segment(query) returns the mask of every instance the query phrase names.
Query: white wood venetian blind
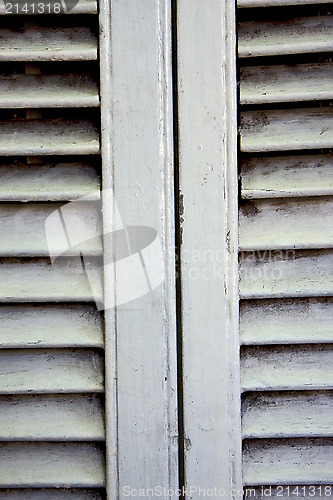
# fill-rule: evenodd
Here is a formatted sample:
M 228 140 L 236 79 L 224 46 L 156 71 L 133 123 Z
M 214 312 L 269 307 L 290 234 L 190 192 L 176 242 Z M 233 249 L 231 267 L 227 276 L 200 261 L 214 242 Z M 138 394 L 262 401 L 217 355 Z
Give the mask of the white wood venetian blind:
M 290 496 L 293 491 L 302 498 L 320 498 L 331 490 L 323 488 L 333 483 L 333 401 L 331 392 L 333 381 L 332 365 L 333 263 L 333 202 L 331 197 L 333 186 L 333 113 L 330 101 L 333 97 L 333 66 L 331 60 L 333 21 L 329 7 L 325 2 L 238 0 L 238 45 L 240 89 L 240 162 L 241 196 L 239 214 L 241 373 L 242 396 L 243 477 L 245 488 L 257 487 L 256 498 L 264 498 L 261 485 L 272 486 L 271 496 Z
M 0 498 L 45 499 L 100 499 L 105 497 L 104 442 L 105 438 L 103 393 L 104 389 L 103 320 L 96 308 L 88 280 L 82 272 L 80 259 L 70 254 L 51 264 L 48 251 L 58 252 L 60 233 L 46 241 L 44 224 L 47 217 L 67 202 L 89 194 L 97 201 L 100 195 L 99 159 L 98 22 L 96 2 L 81 0 L 71 11 L 57 14 L 33 15 L 31 6 L 28 15 L 22 15 L 23 3 L 17 3 L 19 12 L 7 13 L 4 3 L 0 6 L 0 103 L 1 110 L 0 135 L 0 302 Z M 75 205 L 76 216 L 82 217 L 94 228 L 100 224 L 100 212 L 83 202 Z M 84 246 L 83 253 L 91 263 L 102 251 L 101 242 Z

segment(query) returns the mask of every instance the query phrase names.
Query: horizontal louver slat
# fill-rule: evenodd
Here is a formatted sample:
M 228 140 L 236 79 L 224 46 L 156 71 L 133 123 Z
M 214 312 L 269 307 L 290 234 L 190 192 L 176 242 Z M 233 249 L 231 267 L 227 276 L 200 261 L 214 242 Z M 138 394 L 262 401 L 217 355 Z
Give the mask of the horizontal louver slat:
M 35 349 L 8 349 L 0 351 L 0 394 L 34 394 L 56 393 L 103 392 L 103 359 L 102 354 L 96 351 L 87 349 L 51 349 L 47 350 Z
M 0 15 L 17 14 L 50 14 L 48 13 L 56 14 L 58 9 L 55 9 L 55 4 L 58 3 L 62 5 L 61 13 L 76 14 L 97 14 L 98 10 L 96 0 L 79 0 L 77 3 L 72 1 L 65 1 L 66 8 L 64 10 L 64 2 L 62 1 L 38 5 L 40 2 L 32 2 L 30 3 L 25 0 L 16 0 L 12 3 L 5 0 L 0 3 Z
M 5 441 L 97 441 L 105 439 L 103 411 L 101 400 L 95 395 L 49 395 L 0 396 L 0 407 L 1 416 L 0 425 L 0 440 Z
M 271 346 L 265 347 L 249 346 L 243 347 L 241 358 L 241 385 L 243 391 L 289 390 L 326 389 L 333 389 L 332 345 L 323 345 Z
M 249 202 L 240 206 L 239 219 L 239 248 L 244 251 L 269 249 L 273 250 L 286 249 L 310 249 L 331 248 L 333 244 L 333 201 L 329 198 L 317 198 L 313 200 L 287 200 L 276 201 L 266 200 Z
M 75 74 L 67 75 L 48 75 L 40 76 L 22 75 L 0 76 L 0 108 L 46 108 L 69 107 L 94 107 L 99 106 L 99 101 L 98 88 L 96 83 L 92 78 L 87 75 Z
M 241 192 L 242 198 L 248 199 L 290 197 L 300 197 L 333 195 L 333 157 L 330 155 L 310 155 L 308 156 L 282 157 L 254 158 L 243 159 L 241 167 Z
M 302 5 L 311 4 L 311 5 L 331 3 L 331 0 L 237 0 L 237 8 L 265 7 L 281 6 L 298 5 Z
M 104 487 L 104 457 L 101 449 L 93 444 L 79 443 L 7 443 L 0 445 L 0 459 L 3 465 L 0 469 L 0 483 L 3 488 L 19 487 Z
M 102 274 L 99 268 L 102 265 L 95 261 L 89 261 L 85 258 L 85 267 L 94 273 L 94 294 L 92 291 L 90 283 L 82 265 L 80 258 L 57 259 L 53 266 L 48 259 L 16 259 L 4 258 L 0 260 L 0 301 L 13 303 L 18 302 L 92 302 L 95 300 L 102 303 Z
M 0 348 L 30 348 L 37 347 L 42 348 L 59 347 L 103 347 L 104 343 L 103 334 L 103 324 L 101 316 L 97 311 L 95 306 L 66 304 L 56 305 L 0 305 L 0 319 L 1 329 Z
M 328 108 L 290 110 L 248 111 L 241 113 L 241 137 L 240 144 L 242 152 L 260 152 L 328 148 L 333 147 L 333 112 L 332 108 Z
M 97 60 L 97 39 L 89 28 L 33 28 L 24 30 L 1 29 L 0 34 L 0 61 L 74 61 L 93 60 Z
M 285 22 L 273 21 L 264 22 L 254 21 L 239 23 L 238 42 L 238 53 L 239 57 L 253 57 L 308 53 L 325 52 L 333 50 L 333 19 L 329 16 L 319 16 L 321 17 L 299 18 L 291 19 Z
M 333 299 L 329 298 L 316 299 L 306 298 L 304 299 L 270 300 L 242 301 L 240 305 L 240 333 L 241 343 L 245 345 L 315 343 L 324 343 L 332 341 L 333 333 Z
M 0 500 L 10 499 L 15 500 L 56 500 L 105 500 L 105 495 L 97 490 L 77 489 L 72 489 L 68 488 L 64 489 L 22 489 L 0 490 Z
M 333 64 L 318 64 L 304 65 L 288 66 L 246 67 L 240 69 L 240 104 L 257 104 L 287 102 L 292 102 L 322 100 L 333 98 Z
M 263 485 L 306 484 L 310 485 L 319 484 L 329 484 L 333 482 L 333 458 L 332 451 L 333 439 L 323 438 L 318 439 L 278 440 L 250 440 L 245 443 L 244 450 L 244 469 L 243 476 L 245 484 L 250 485 Z
M 74 163 L 76 164 L 32 164 L 28 165 L 22 164 L 0 165 L 0 201 L 65 201 L 74 200 L 81 197 L 89 195 L 89 199 L 96 200 L 100 199 L 100 179 L 96 168 L 88 164 Z
M 2 122 L 0 125 L 0 155 L 4 156 L 47 155 L 68 155 L 99 154 L 99 134 L 98 130 L 92 122 L 87 120 L 78 120 L 50 119 L 48 120 L 26 120 Z
M 287 392 L 265 393 L 250 393 L 244 395 L 242 407 L 242 430 L 243 438 L 270 438 L 293 437 L 333 437 L 333 394 L 329 392 L 320 392 L 312 391 L 310 392 Z

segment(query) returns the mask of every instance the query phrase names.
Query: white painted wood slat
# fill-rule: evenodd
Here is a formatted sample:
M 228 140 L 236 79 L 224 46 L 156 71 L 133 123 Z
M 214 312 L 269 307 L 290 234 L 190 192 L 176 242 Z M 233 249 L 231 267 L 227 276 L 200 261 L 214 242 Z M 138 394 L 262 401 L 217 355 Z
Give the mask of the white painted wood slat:
M 318 196 L 333 195 L 333 157 L 330 155 L 300 155 L 300 156 L 256 158 L 243 159 L 241 163 L 241 192 L 242 198 L 247 199 Z
M 0 481 L 2 488 L 29 487 L 39 488 L 44 487 L 101 487 L 105 486 L 104 473 L 104 458 L 102 450 L 94 444 L 76 443 L 3 443 L 0 446 Z
M 239 248 L 244 251 L 272 249 L 314 249 L 329 248 L 333 247 L 333 199 L 324 197 L 304 200 L 264 200 L 248 202 L 240 205 L 239 218 Z
M 247 153 L 260 152 L 311 149 L 326 148 L 331 148 L 333 144 L 333 108 L 327 107 L 328 108 L 306 109 L 247 111 L 241 113 L 240 130 L 240 146 L 242 151 Z
M 333 298 L 304 298 L 302 299 L 270 300 L 242 301 L 240 305 L 240 331 L 241 341 L 242 345 L 281 344 L 320 343 L 331 343 L 333 335 Z
M 320 4 L 331 3 L 331 0 L 237 0 L 237 8 L 265 7 L 282 6 L 295 5 L 304 5 L 309 4 L 313 5 Z
M 0 351 L 0 394 L 29 394 L 99 392 L 104 392 L 103 368 L 104 362 L 102 354 L 97 351 L 86 349 L 52 349 L 48 350 L 34 349 L 7 349 Z
M 287 66 L 277 66 L 245 67 L 240 69 L 240 104 L 244 105 L 286 102 L 294 102 L 333 99 L 333 65 L 329 63 L 326 64 L 318 64 Z
M 266 347 L 260 346 L 247 346 L 242 349 L 241 364 L 241 383 L 243 391 L 289 390 L 326 389 L 333 389 L 332 345 L 324 345 L 314 345 L 282 346 L 276 347 L 270 346 Z
M 94 200 L 100 199 L 100 178 L 97 169 L 91 165 L 80 163 L 68 164 L 70 163 L 48 164 L 32 164 L 28 165 L 19 163 L 21 164 L 0 165 L 0 201 L 12 202 L 51 201 L 70 201 L 81 197 L 85 197 L 89 195 L 89 199 Z
M 74 394 L 66 395 L 13 395 L 0 397 L 0 410 L 1 414 L 0 427 L 0 441 L 101 441 L 105 439 L 103 410 L 102 401 L 95 395 Z
M 325 484 L 329 484 L 333 482 L 333 460 L 332 451 L 333 439 L 325 438 L 326 439 L 318 438 L 319 439 L 277 440 L 250 440 L 246 442 L 244 449 L 244 469 L 243 476 L 245 485 L 292 485 L 299 484 L 304 485 Z
M 333 270 L 332 268 L 333 256 L 332 252 L 328 250 L 306 252 L 290 250 L 283 252 L 282 250 L 274 252 L 270 251 L 255 252 L 241 255 L 240 266 L 240 280 L 239 285 L 240 297 L 248 299 L 253 298 L 274 298 L 331 296 L 333 287 Z
M 77 28 L 32 28 L 24 30 L 15 30 L 3 28 L 0 32 L 0 61 L 72 61 L 97 60 L 97 39 L 89 28 Z
M 26 0 L 15 0 L 15 2 L 9 2 L 6 0 L 0 3 L 0 15 L 5 15 L 18 13 L 19 14 L 27 14 L 25 13 L 34 14 L 44 14 L 49 14 L 50 8 L 52 14 L 56 14 L 54 7 L 56 2 L 51 2 L 49 8 L 48 5 L 50 4 L 43 4 L 44 8 L 42 6 L 38 6 L 38 1 L 35 5 L 34 2 L 26 2 Z M 65 12 L 64 11 L 63 7 L 66 6 L 65 13 L 68 14 L 97 14 L 97 0 L 79 0 L 73 7 L 74 1 L 68 2 L 67 1 L 63 2 L 59 1 L 62 6 L 61 13 Z
M 0 490 L 0 500 L 45 500 L 46 498 L 49 500 L 104 500 L 104 495 L 102 491 L 91 489 L 73 489 L 69 488 L 63 489 L 60 488 L 56 489 L 20 489 L 17 488 L 13 489 Z
M 13 75 L 0 77 L 0 108 L 41 108 L 74 107 L 95 107 L 99 106 L 99 100 L 98 87 L 96 81 L 88 75 L 77 74 L 76 73 L 63 75 Z
M 242 432 L 243 438 L 253 438 L 328 437 L 333 437 L 333 394 L 328 391 L 324 391 L 318 392 L 314 391 L 304 392 L 301 391 L 297 392 L 255 393 L 249 393 L 244 395 L 242 406 Z
M 93 302 L 95 298 L 101 304 L 103 296 L 101 276 L 97 270 L 97 277 L 98 281 L 93 281 L 96 286 L 93 293 L 87 276 L 82 267 L 81 260 L 74 258 L 62 259 L 56 260 L 53 267 L 48 259 L 9 259 L 4 258 L 0 260 L 0 301 L 12 303 L 19 302 Z M 85 265 L 92 270 L 100 269 L 100 265 L 95 261 L 89 261 L 85 258 Z
M 4 156 L 49 155 L 68 155 L 99 154 L 99 133 L 97 128 L 91 121 L 85 120 L 72 120 L 58 119 L 38 120 L 33 120 L 5 121 L 0 124 L 0 155 Z
M 265 22 L 257 21 L 252 21 L 239 23 L 238 38 L 238 54 L 240 58 L 250 57 L 282 55 L 308 53 L 327 52 L 333 50 L 333 20 L 331 16 L 317 16 L 319 17 L 299 18 L 292 19 L 285 22 L 277 21 L 269 21 Z
M 0 305 L 0 322 L 1 326 L 0 347 L 4 348 L 67 347 L 103 347 L 104 343 L 103 334 L 103 323 L 101 315 L 97 310 L 95 306 L 75 304 L 48 305 L 30 304 L 23 305 Z

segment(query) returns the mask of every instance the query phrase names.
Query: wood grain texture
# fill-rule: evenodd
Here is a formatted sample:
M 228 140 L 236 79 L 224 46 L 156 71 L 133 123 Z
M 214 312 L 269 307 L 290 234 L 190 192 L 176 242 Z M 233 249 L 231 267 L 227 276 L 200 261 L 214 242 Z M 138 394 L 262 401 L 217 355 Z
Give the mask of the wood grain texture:
M 310 249 L 333 248 L 333 198 L 321 198 L 301 200 L 264 200 L 248 202 L 240 205 L 239 218 L 239 247 L 241 251 L 262 250 Z
M 333 95 L 333 85 L 332 81 L 333 73 L 333 66 L 330 62 L 326 64 L 318 64 L 287 66 L 255 66 L 240 68 L 240 105 L 275 103 L 284 102 L 294 102 L 332 99 Z
M 73 489 L 69 488 L 47 489 L 42 488 L 40 489 L 19 489 L 14 489 L 0 490 L 0 500 L 45 500 L 46 498 L 49 500 L 102 500 L 105 498 L 102 491 L 91 489 Z
M 13 75 L 0 77 L 0 107 L 13 109 L 18 108 L 27 108 L 88 107 L 94 107 L 99 106 L 99 100 L 98 87 L 96 81 L 88 75 L 74 74 L 52 75 Z
M 330 52 L 333 48 L 333 19 L 329 16 L 317 16 L 319 17 L 299 18 L 291 19 L 285 22 L 275 21 L 261 22 L 263 21 L 252 21 L 239 23 L 238 36 L 238 54 L 240 58 L 250 57 L 282 55 L 308 53 L 325 52 Z
M 332 270 L 333 254 L 330 250 L 312 251 L 307 252 L 303 251 L 288 250 L 288 251 L 260 251 L 242 254 L 240 264 L 240 277 L 239 288 L 241 298 L 275 298 L 302 297 L 331 296 L 333 287 L 333 275 Z
M 244 448 L 244 471 L 243 476 L 245 485 L 285 485 L 306 484 L 310 485 L 317 484 L 329 484 L 333 482 L 333 462 L 332 451 L 333 439 L 327 438 L 323 439 L 319 438 L 318 439 L 278 440 L 252 440 L 246 441 Z
M 91 122 L 87 120 L 67 120 L 61 119 L 39 120 L 35 119 L 33 120 L 3 121 L 0 126 L 0 155 L 6 156 L 47 155 L 72 155 L 95 154 L 99 154 L 99 132 L 96 126 Z
M 241 165 L 241 196 L 245 199 L 278 198 L 284 197 L 288 198 L 293 197 L 324 196 L 333 194 L 333 159 L 331 155 L 299 155 L 287 157 L 247 158 L 242 160 Z
M 243 438 L 268 438 L 313 437 L 333 437 L 333 394 L 328 391 L 313 391 L 305 392 L 299 391 L 297 392 L 253 393 L 246 393 L 243 398 L 242 411 L 242 430 Z
M 243 347 L 241 355 L 241 383 L 243 391 L 289 390 L 324 389 L 333 389 L 332 345 L 324 345 L 274 346 L 249 346 Z
M 1 327 L 0 348 L 4 348 L 65 347 L 103 347 L 104 343 L 103 334 L 103 323 L 101 315 L 94 306 L 86 305 L 62 304 L 56 305 L 23 304 L 25 305 L 0 305 L 0 319 Z
M 2 61 L 72 61 L 93 60 L 97 60 L 97 39 L 89 28 L 32 28 L 22 31 L 3 28 L 0 33 L 0 57 Z
M 241 151 L 248 153 L 255 152 L 260 152 L 294 150 L 331 148 L 333 143 L 333 111 L 331 107 L 325 108 L 307 109 L 247 111 L 241 113 L 240 124 L 240 143 Z
M 26 394 L 59 393 L 104 392 L 103 370 L 104 360 L 100 352 L 87 349 L 52 349 L 48 350 L 34 349 L 12 349 L 0 351 L 0 394 Z
M 333 334 L 333 298 L 303 298 L 305 299 L 268 300 L 242 301 L 240 305 L 240 329 L 241 343 L 245 345 L 280 344 L 323 343 L 331 343 Z
M 60 396 L 47 394 L 48 395 L 20 395 L 0 396 L 0 405 L 1 418 L 0 425 L 0 441 L 101 441 L 105 440 L 103 407 L 102 402 L 96 395 L 73 394 Z
M 37 488 L 48 487 L 101 487 L 105 486 L 104 473 L 104 458 L 102 450 L 97 445 L 82 443 L 5 443 L 0 445 L 0 480 L 2 488 L 25 487 L 33 487 Z

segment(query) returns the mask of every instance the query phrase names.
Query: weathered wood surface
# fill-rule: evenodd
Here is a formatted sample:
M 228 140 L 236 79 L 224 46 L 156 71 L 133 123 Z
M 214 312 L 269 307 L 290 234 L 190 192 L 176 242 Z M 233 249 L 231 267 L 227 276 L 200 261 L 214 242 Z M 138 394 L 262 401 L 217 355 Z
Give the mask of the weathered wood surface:
M 34 2 L 26 2 L 26 0 L 15 0 L 15 2 L 10 2 L 6 0 L 0 3 L 0 15 L 8 15 L 8 13 L 15 14 L 18 10 L 18 14 L 25 14 L 27 9 L 30 14 L 48 14 L 51 8 L 51 14 L 54 14 L 54 7 L 56 2 L 51 2 L 50 7 L 48 7 L 49 3 L 43 4 L 44 8 L 38 6 L 38 2 L 34 4 Z M 64 3 L 66 7 L 67 2 L 59 1 L 62 7 L 61 13 L 65 12 L 67 14 L 97 14 L 98 10 L 96 0 L 79 0 L 75 6 L 71 7 L 70 2 L 69 4 L 70 10 L 64 9 Z M 16 8 L 16 3 L 18 5 Z
M 292 250 L 275 252 L 269 251 L 242 253 L 240 263 L 240 277 L 239 288 L 241 298 L 277 298 L 300 297 L 331 296 L 333 287 L 333 274 L 332 270 L 333 254 L 330 250 L 312 251 L 296 251 Z
M 333 66 L 330 62 L 326 64 L 318 64 L 287 66 L 274 66 L 248 67 L 240 68 L 240 104 L 259 104 L 285 102 L 293 102 L 321 100 L 329 99 L 333 99 Z
M 260 152 L 294 150 L 328 148 L 331 148 L 333 143 L 333 110 L 329 107 L 324 108 L 279 110 L 246 111 L 241 113 L 240 124 L 240 146 L 242 151 L 247 153 L 256 152 Z
M 0 107 L 13 109 L 18 108 L 27 108 L 88 107 L 94 107 L 99 106 L 99 98 L 98 87 L 96 81 L 88 75 L 74 74 L 54 75 L 23 75 L 16 74 L 8 76 L 0 76 Z
M 297 5 L 316 4 L 320 4 L 331 3 L 331 0 L 237 0 L 237 8 L 265 7 L 282 6 Z
M 87 120 L 72 120 L 58 119 L 38 120 L 3 121 L 0 126 L 0 155 L 5 156 L 48 155 L 72 155 L 95 154 L 99 154 L 99 132 L 96 126 L 91 122 Z
M 52 349 L 48 350 L 34 349 L 13 349 L 9 350 L 0 350 L 0 394 L 33 394 L 83 392 L 104 392 L 103 372 L 104 360 L 100 352 L 87 349 Z
M 98 171 L 94 166 L 87 164 L 80 163 L 68 164 L 64 163 L 54 164 L 45 164 L 27 165 L 21 164 L 0 165 L 0 201 L 20 202 L 43 201 L 70 201 L 82 197 L 88 197 L 92 200 L 98 200 L 100 197 L 100 179 Z
M 32 28 L 24 30 L 15 30 L 3 28 L 0 32 L 0 61 L 72 61 L 93 60 L 97 60 L 97 40 L 95 36 L 89 28 L 77 28 Z
M 88 269 L 95 270 L 96 281 L 93 294 L 90 283 L 87 276 L 82 267 L 81 260 L 77 258 L 60 259 L 55 261 L 54 265 L 51 264 L 49 259 L 18 259 L 4 258 L 0 260 L 0 300 L 3 302 L 15 303 L 16 302 L 92 302 L 96 299 L 99 303 L 103 301 L 102 286 L 102 278 L 99 270 L 100 266 L 96 261 L 85 259 L 85 264 Z
M 43 488 L 39 489 L 14 489 L 0 490 L 0 500 L 45 500 L 47 497 L 47 500 L 103 500 L 105 497 L 102 491 L 91 489 L 74 489 L 70 488 L 46 489 Z
M 325 438 L 326 439 L 318 438 L 319 439 L 277 440 L 252 440 L 246 441 L 244 449 L 244 457 L 243 461 L 244 467 L 243 477 L 245 485 L 269 485 L 306 484 L 310 485 L 319 484 L 331 484 L 333 481 L 333 458 L 332 451 L 333 439 Z
M 94 444 L 78 443 L 5 443 L 0 445 L 0 481 L 2 488 L 27 487 L 101 487 L 105 486 L 104 471 L 104 455 L 101 449 Z
M 302 249 L 333 248 L 333 199 L 324 197 L 304 200 L 264 200 L 247 202 L 240 205 L 239 218 L 239 249 L 245 251 L 257 250 Z
M 287 157 L 247 158 L 242 160 L 241 165 L 241 196 L 245 199 L 276 198 L 287 197 L 307 197 L 333 195 L 333 157 L 330 155 L 300 155 Z
M 47 394 L 48 395 L 13 395 L 0 397 L 0 411 L 1 415 L 0 426 L 0 441 L 100 441 L 105 439 L 104 422 L 104 411 L 102 402 L 99 397 L 95 395 L 73 394 L 60 396 Z
M 242 301 L 240 305 L 240 331 L 241 343 L 245 345 L 262 344 L 289 344 L 312 343 L 331 343 L 333 336 L 333 298 L 304 298 L 302 299 L 270 300 Z
M 247 346 L 242 349 L 241 362 L 241 383 L 243 391 L 289 390 L 326 389 L 333 389 L 332 345 L 323 345 L 274 346 Z
M 0 347 L 3 348 L 66 347 L 98 347 L 102 348 L 104 344 L 102 315 L 97 311 L 96 306 L 73 304 L 50 305 L 28 304 L 24 305 L 0 305 L 0 322 L 1 326 Z
M 267 497 L 276 499 L 277 498 L 294 496 L 301 500 L 322 500 L 325 493 L 325 485 L 306 485 L 298 484 L 300 485 L 291 484 L 281 486 L 278 485 L 263 487 L 264 486 L 256 487 L 251 486 L 244 488 L 244 500 L 254 499 L 259 500 L 267 500 Z M 328 496 L 332 490 L 328 489 Z
M 244 438 L 319 437 L 333 437 L 333 394 L 328 391 L 312 391 L 306 392 L 298 391 L 296 392 L 252 393 L 245 394 L 242 405 L 242 434 Z
M 239 57 L 252 57 L 282 55 L 306 53 L 327 52 L 333 50 L 333 20 L 331 16 L 317 16 L 319 17 L 299 18 L 291 19 L 286 22 L 274 21 L 252 21 L 239 23 L 238 38 L 239 42 L 238 47 L 238 53 Z

